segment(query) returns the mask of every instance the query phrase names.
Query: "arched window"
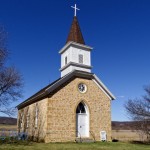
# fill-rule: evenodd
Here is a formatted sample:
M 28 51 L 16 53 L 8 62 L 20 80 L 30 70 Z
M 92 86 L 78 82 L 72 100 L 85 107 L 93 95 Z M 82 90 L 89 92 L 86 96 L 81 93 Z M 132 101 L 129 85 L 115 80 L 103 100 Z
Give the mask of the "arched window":
M 35 127 L 39 126 L 38 125 L 38 104 L 36 102 L 35 107 Z
M 80 102 L 77 107 L 76 112 L 77 113 L 86 113 L 86 110 L 84 104 L 81 102 Z
M 26 120 L 26 126 L 28 129 L 29 125 L 29 113 L 27 113 Z
M 23 112 L 21 112 L 20 117 L 20 128 L 24 127 L 23 126 L 23 121 L 24 117 Z

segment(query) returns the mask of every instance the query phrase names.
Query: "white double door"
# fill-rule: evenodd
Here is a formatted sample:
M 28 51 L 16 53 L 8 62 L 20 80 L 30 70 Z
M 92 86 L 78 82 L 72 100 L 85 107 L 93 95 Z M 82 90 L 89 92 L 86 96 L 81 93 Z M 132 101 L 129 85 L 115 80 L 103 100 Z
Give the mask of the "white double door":
M 77 136 L 80 137 L 80 136 L 83 137 L 89 137 L 89 126 L 88 115 L 85 113 L 80 113 L 82 114 L 79 113 L 76 115 L 77 119 L 76 117 L 77 121 Z

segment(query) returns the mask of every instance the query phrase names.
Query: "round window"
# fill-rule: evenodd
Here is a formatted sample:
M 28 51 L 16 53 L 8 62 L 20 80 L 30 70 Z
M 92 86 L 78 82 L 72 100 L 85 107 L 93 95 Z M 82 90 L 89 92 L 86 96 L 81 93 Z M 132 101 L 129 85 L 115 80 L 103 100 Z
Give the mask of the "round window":
M 78 85 L 78 88 L 81 93 L 85 93 L 87 90 L 87 86 L 85 84 L 81 83 Z

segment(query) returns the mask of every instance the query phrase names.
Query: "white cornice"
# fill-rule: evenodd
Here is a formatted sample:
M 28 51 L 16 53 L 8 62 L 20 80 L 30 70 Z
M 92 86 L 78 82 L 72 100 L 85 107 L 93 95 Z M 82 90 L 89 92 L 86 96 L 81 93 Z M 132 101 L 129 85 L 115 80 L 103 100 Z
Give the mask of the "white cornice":
M 78 63 L 70 62 L 63 67 L 59 69 L 61 71 L 72 65 L 73 66 L 84 68 L 91 69 L 93 67 L 91 66 Z
M 65 50 L 66 52 L 66 49 L 70 46 L 77 46 L 83 49 L 90 51 L 93 49 L 92 47 L 82 44 L 77 43 L 72 41 L 68 42 L 59 52 L 61 55 Z

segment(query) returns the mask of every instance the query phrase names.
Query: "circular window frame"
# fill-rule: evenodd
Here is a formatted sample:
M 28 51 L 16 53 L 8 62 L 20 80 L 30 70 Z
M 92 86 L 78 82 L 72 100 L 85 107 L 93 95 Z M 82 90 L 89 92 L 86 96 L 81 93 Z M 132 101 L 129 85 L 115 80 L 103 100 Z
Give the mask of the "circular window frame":
M 87 85 L 85 83 L 81 82 L 82 83 L 79 83 L 77 87 L 79 92 L 82 93 L 82 94 L 87 92 Z M 82 91 L 79 89 L 79 85 L 82 85 L 80 84 L 84 85 L 85 89 L 86 90 Z

